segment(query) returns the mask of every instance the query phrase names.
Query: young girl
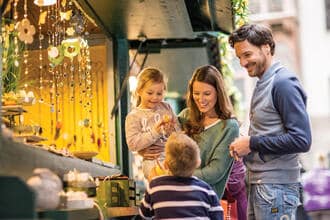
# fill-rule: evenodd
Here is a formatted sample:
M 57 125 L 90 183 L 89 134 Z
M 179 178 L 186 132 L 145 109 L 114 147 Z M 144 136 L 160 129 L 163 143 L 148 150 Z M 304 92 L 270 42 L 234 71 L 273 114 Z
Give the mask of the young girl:
M 155 68 L 145 68 L 139 73 L 137 87 L 135 93 L 137 100 L 136 107 L 127 115 L 125 123 L 126 139 L 127 144 L 130 150 L 137 152 L 143 157 L 142 168 L 144 176 L 147 179 L 152 168 L 156 165 L 157 159 L 161 161 L 164 159 L 164 147 L 168 136 L 174 131 L 179 129 L 178 123 L 175 115 L 169 104 L 165 103 L 163 100 L 166 87 L 166 80 L 164 74 Z

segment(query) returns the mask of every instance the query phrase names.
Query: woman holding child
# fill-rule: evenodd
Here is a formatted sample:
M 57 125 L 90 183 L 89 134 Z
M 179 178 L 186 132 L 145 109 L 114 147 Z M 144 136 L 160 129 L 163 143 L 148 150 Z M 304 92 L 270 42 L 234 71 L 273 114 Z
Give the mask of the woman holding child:
M 234 160 L 230 155 L 229 150 L 229 145 L 239 134 L 239 126 L 237 120 L 234 118 L 233 109 L 225 88 L 224 81 L 219 71 L 214 66 L 206 65 L 196 69 L 189 83 L 187 98 L 187 107 L 179 114 L 178 118 L 185 133 L 197 142 L 200 151 L 201 163 L 199 167 L 194 170 L 193 175 L 211 185 L 219 198 L 222 199 L 226 186 L 229 191 L 234 191 L 235 197 L 243 194 L 243 202 L 241 205 L 241 210 L 238 210 L 238 219 L 242 220 L 246 219 L 246 208 L 245 187 L 240 187 L 240 189 L 236 189 L 227 185 L 231 172 L 235 174 L 232 182 L 239 183 L 240 186 L 244 186 L 244 174 L 232 172 Z M 234 167 L 242 168 L 242 161 L 236 161 Z M 148 176 L 151 177 L 157 175 L 154 168 Z
M 229 145 L 239 134 L 239 126 L 237 120 L 233 118 L 233 109 L 230 101 L 225 89 L 224 81 L 220 73 L 214 66 L 206 65 L 196 69 L 189 83 L 187 98 L 187 108 L 182 111 L 179 115 L 179 120 L 182 125 L 184 131 L 198 143 L 200 149 L 201 161 L 200 167 L 195 170 L 194 175 L 208 183 L 213 187 L 219 198 L 222 198 L 224 191 L 231 169 L 233 163 L 233 159 L 229 153 Z
M 184 109 L 179 115 L 179 119 L 185 132 L 195 140 L 198 144 L 200 149 L 201 161 L 200 167 L 195 170 L 194 175 L 208 183 L 212 186 L 220 199 L 222 198 L 226 188 L 225 197 L 229 197 L 234 198 L 237 202 L 237 216 L 239 220 L 246 220 L 246 215 L 247 203 L 244 178 L 245 178 L 245 168 L 242 161 L 234 161 L 229 152 L 229 145 L 239 134 L 239 126 L 237 121 L 234 117 L 233 109 L 229 97 L 226 92 L 224 81 L 220 72 L 214 66 L 206 65 L 196 69 L 189 83 L 187 98 L 187 109 Z

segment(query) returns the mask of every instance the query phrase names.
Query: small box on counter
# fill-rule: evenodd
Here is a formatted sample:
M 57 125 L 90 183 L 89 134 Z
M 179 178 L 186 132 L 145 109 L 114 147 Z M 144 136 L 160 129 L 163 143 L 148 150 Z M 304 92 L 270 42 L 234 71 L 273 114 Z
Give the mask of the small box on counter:
M 135 190 L 135 181 L 125 176 L 117 176 L 113 177 L 99 177 L 99 185 L 97 191 L 97 198 L 100 204 L 100 205 L 108 207 L 125 207 L 134 206 L 136 205 L 135 198 L 136 197 Z

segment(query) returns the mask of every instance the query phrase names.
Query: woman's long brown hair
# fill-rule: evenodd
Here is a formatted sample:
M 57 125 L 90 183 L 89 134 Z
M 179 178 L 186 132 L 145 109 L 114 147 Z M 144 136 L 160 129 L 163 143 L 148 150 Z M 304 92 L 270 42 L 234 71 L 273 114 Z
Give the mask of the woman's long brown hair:
M 194 135 L 198 134 L 204 130 L 203 120 L 204 116 L 199 110 L 193 98 L 193 85 L 195 81 L 206 83 L 214 87 L 217 93 L 217 101 L 214 107 L 216 113 L 220 119 L 225 120 L 233 117 L 233 108 L 228 95 L 227 94 L 224 81 L 220 71 L 211 65 L 207 65 L 199 67 L 195 70 L 189 84 L 187 95 L 187 106 L 189 109 L 189 121 L 182 127 L 188 135 L 194 137 Z

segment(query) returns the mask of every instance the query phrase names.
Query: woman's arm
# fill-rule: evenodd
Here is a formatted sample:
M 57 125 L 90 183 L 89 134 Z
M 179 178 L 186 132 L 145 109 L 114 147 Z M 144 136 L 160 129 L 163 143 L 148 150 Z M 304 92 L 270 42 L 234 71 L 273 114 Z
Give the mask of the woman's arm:
M 213 129 L 212 134 L 205 136 L 208 139 L 204 139 L 200 144 L 206 145 L 203 147 L 208 147 L 209 152 L 204 159 L 203 167 L 201 167 L 195 170 L 194 175 L 198 177 L 208 183 L 213 185 L 219 182 L 226 182 L 233 162 L 233 158 L 229 155 L 229 145 L 239 134 L 239 128 L 237 122 L 235 123 L 227 123 L 227 126 L 221 131 L 218 129 Z M 221 128 L 221 125 L 217 125 L 217 127 Z

